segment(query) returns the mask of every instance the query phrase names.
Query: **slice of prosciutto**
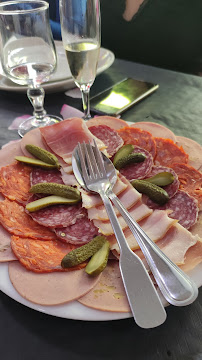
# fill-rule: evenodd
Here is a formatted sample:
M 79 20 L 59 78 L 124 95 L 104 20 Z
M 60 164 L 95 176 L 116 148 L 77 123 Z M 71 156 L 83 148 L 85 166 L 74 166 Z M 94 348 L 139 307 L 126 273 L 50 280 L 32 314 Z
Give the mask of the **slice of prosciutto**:
M 104 149 L 105 147 L 101 140 L 95 138 L 92 134 L 88 129 L 83 119 L 77 118 L 71 118 L 66 120 L 65 120 L 53 125 L 45 127 L 40 128 L 42 136 L 46 143 L 49 147 L 54 153 L 62 158 L 66 163 L 71 164 L 71 155 L 75 147 L 77 146 L 78 142 L 82 143 L 83 141 L 87 143 L 95 139 L 100 149 Z

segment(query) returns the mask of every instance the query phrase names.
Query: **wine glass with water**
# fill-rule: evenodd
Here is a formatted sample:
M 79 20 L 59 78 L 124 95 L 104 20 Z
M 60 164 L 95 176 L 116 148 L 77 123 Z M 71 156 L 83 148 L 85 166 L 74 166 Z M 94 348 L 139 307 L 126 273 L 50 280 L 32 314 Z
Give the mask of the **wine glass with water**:
M 9 1 L 0 3 L 0 32 L 1 54 L 0 54 L 3 72 L 9 79 L 18 84 L 28 86 L 27 95 L 32 104 L 34 109 L 33 116 L 21 123 L 18 130 L 19 135 L 23 137 L 25 133 L 35 128 L 53 124 L 63 119 L 53 115 L 48 115 L 44 109 L 44 98 L 45 94 L 44 90 L 41 86 L 41 84 L 48 81 L 51 74 L 55 71 L 57 63 L 57 59 L 55 47 L 49 22 L 49 4 L 42 0 L 22 0 L 20 1 Z
M 62 39 L 71 73 L 75 83 L 81 89 L 84 114 L 84 119 L 87 120 L 91 118 L 90 113 L 90 100 L 89 102 L 90 89 L 95 79 L 97 66 L 99 55 L 101 34 L 100 27 L 100 5 L 99 0 L 60 0 L 60 17 L 61 23 Z

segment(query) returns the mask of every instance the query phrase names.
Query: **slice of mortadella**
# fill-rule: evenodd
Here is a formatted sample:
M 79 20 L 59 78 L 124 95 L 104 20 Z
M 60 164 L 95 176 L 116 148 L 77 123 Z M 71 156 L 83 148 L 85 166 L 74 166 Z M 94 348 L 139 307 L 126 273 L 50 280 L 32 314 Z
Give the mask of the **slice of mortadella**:
M 21 149 L 21 141 L 14 141 L 16 142 L 11 142 L 3 146 L 3 147 L 0 151 L 0 168 L 7 165 L 15 162 L 15 156 L 20 156 L 24 155 Z
M 127 122 L 121 119 L 115 118 L 117 117 L 107 116 L 97 116 L 87 121 L 87 125 L 88 127 L 101 125 L 105 125 L 115 130 L 117 130 L 127 126 Z
M 185 152 L 189 155 L 188 164 L 189 165 L 193 167 L 197 170 L 202 170 L 202 146 L 193 140 L 185 137 L 180 136 L 176 136 L 177 142 L 175 143 L 179 146 L 182 146 Z
M 118 312 L 122 312 L 126 313 L 130 312 L 130 307 L 127 299 L 120 272 L 119 267 L 118 261 L 114 260 L 109 260 L 107 266 L 103 272 L 101 277 L 94 288 L 84 296 L 78 299 L 79 302 L 84 305 L 91 308 L 103 311 Z
M 51 306 L 52 305 L 57 305 L 67 303 L 75 300 L 81 297 L 86 294 L 93 289 L 100 279 L 101 275 L 95 277 L 91 277 L 85 273 L 84 269 L 65 273 L 47 273 L 39 274 L 29 271 L 25 268 L 18 262 L 14 261 L 16 262 L 9 263 L 9 275 L 11 282 L 16 290 L 23 298 L 36 304 Z
M 0 224 L 0 263 L 10 261 L 17 260 L 17 259 L 13 252 L 12 252 L 10 244 L 11 240 L 11 236 Z

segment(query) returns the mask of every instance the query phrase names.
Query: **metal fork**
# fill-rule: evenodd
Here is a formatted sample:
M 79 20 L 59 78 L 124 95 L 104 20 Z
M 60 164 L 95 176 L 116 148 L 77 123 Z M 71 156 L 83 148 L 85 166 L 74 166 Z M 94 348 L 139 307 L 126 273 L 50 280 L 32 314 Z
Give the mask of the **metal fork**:
M 120 248 L 120 256 L 119 265 L 122 278 L 126 293 L 134 319 L 139 326 L 143 328 L 152 328 L 160 325 L 166 320 L 166 313 L 159 296 L 155 288 L 147 271 L 139 257 L 132 252 L 128 245 L 115 213 L 112 205 L 107 195 L 107 191 L 111 185 L 107 177 L 105 169 L 102 161 L 100 161 L 98 165 L 96 160 L 99 156 L 99 150 L 95 148 L 95 154 L 92 147 L 88 144 L 78 144 L 78 153 L 80 160 L 82 171 L 82 175 L 88 190 L 98 193 L 101 197 L 104 204 L 117 240 Z

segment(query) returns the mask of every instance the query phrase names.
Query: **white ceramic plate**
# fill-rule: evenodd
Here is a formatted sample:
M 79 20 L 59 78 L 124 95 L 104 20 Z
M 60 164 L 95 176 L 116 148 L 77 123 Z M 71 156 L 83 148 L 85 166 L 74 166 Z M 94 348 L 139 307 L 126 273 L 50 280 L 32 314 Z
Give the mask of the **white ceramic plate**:
M 10 280 L 8 273 L 8 263 L 0 263 L 0 290 L 7 295 L 16 301 L 28 307 L 43 313 L 63 318 L 78 320 L 93 321 L 103 321 L 116 320 L 128 318 L 132 317 L 131 313 L 106 312 L 92 309 L 85 306 L 76 301 L 66 304 L 54 306 L 43 306 L 35 304 L 23 298 L 14 288 Z M 202 284 L 202 263 L 189 272 L 189 275 L 199 288 Z M 163 305 L 167 306 L 168 304 L 159 292 Z
M 69 67 L 67 61 L 64 49 L 61 41 L 55 41 L 57 53 L 58 63 L 57 69 L 55 73 L 51 77 L 49 82 L 42 85 L 46 93 L 54 92 L 65 91 L 76 86 L 72 78 Z M 97 70 L 97 75 L 101 73 L 110 67 L 114 61 L 115 57 L 113 53 L 107 49 L 101 48 L 100 53 Z M 26 92 L 27 87 L 16 84 L 4 76 L 0 74 L 0 90 L 9 91 L 22 92 Z

